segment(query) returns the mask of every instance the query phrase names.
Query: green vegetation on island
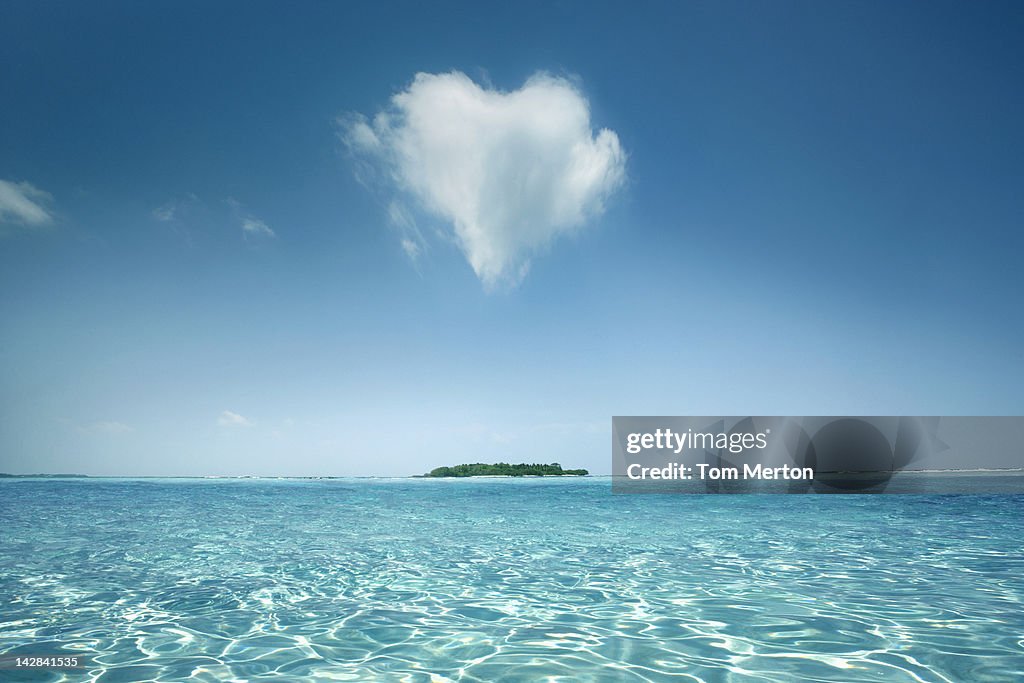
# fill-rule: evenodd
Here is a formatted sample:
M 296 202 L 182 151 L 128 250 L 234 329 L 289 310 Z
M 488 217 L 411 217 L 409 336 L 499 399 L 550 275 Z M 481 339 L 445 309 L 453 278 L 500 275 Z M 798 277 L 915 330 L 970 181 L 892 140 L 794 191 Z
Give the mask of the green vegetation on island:
M 499 463 L 493 464 L 476 463 L 434 468 L 425 477 L 460 477 L 483 476 L 584 476 L 588 474 L 588 470 L 580 469 L 563 470 L 559 463 L 545 464 L 517 464 Z

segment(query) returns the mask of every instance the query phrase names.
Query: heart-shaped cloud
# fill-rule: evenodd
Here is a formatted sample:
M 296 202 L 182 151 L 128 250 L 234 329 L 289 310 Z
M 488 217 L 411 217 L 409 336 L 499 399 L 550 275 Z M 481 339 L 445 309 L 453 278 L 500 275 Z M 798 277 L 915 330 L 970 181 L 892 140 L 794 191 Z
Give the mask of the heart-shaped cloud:
M 364 117 L 352 117 L 342 124 L 342 137 L 352 150 L 385 165 L 387 178 L 400 190 L 414 196 L 424 210 L 449 222 L 457 243 L 481 281 L 489 288 L 500 283 L 517 284 L 526 273 L 532 256 L 559 235 L 578 229 L 603 211 L 606 199 L 625 182 L 625 154 L 615 133 L 605 128 L 594 134 L 587 100 L 570 81 L 543 73 L 531 77 L 518 91 L 504 92 L 481 87 L 459 71 L 443 74 L 418 73 L 409 88 L 392 96 L 390 107 L 369 121 Z M 421 252 L 408 246 L 423 238 L 416 232 L 403 235 L 403 248 L 412 256 Z

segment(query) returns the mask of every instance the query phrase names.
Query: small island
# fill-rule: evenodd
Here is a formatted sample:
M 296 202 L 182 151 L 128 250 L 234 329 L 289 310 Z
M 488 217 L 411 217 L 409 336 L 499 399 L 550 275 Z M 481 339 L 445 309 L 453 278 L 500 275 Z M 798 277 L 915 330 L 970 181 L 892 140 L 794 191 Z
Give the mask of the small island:
M 577 469 L 563 470 L 559 463 L 545 464 L 517 464 L 499 463 L 493 464 L 475 463 L 435 468 L 423 477 L 461 477 L 484 476 L 583 476 L 588 475 L 588 471 L 584 469 Z

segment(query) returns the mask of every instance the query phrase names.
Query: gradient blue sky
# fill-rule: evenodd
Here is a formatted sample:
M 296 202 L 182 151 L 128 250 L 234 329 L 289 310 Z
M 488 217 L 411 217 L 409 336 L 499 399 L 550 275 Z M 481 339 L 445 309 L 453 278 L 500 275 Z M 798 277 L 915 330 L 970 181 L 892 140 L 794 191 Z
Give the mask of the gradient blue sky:
M 35 223 L 0 211 L 0 471 L 110 474 L 404 475 L 463 461 L 527 460 L 610 472 L 610 416 L 618 414 L 1024 414 L 1024 276 L 1019 257 L 1024 243 L 1024 16 L 1019 3 L 460 3 L 59 3 L 6 1 L 0 7 L 0 180 L 33 195 L 48 217 Z M 553 241 L 518 285 L 486 288 L 455 244 L 435 236 L 413 264 L 387 218 L 388 190 L 358 181 L 356 161 L 339 140 L 338 117 L 378 112 L 418 74 L 455 71 L 493 88 L 512 92 L 539 70 L 571 79 L 589 102 L 592 127 L 614 130 L 627 155 L 625 183 L 578 233 Z M 417 210 L 415 220 L 427 236 L 450 229 L 442 219 Z

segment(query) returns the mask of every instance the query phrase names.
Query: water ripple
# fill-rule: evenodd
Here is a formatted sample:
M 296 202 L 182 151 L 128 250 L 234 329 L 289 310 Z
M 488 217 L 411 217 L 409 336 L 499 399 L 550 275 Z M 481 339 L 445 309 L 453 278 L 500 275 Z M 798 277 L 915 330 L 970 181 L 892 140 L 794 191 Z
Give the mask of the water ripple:
M 84 671 L 8 673 L 11 680 L 54 681 L 558 681 L 1004 681 L 1024 678 L 1024 501 L 1019 497 L 825 496 L 615 496 L 605 480 L 576 481 L 178 482 L 106 480 L 0 483 L 0 654 L 84 654 L 92 659 Z

